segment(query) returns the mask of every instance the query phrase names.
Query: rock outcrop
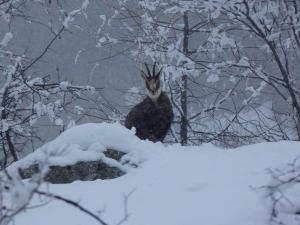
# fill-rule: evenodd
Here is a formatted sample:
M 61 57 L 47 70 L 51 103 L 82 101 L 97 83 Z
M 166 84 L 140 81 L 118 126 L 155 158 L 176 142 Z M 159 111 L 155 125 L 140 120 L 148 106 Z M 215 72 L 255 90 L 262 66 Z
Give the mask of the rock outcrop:
M 78 162 L 72 165 L 61 166 L 55 165 L 51 165 L 44 178 L 44 180 L 48 182 L 57 184 L 62 183 L 70 183 L 77 180 L 86 181 L 90 181 L 98 179 L 111 179 L 119 177 L 127 173 L 122 169 L 122 165 L 118 166 L 113 166 L 109 165 L 102 160 L 97 160 L 95 161 L 86 161 Z M 30 178 L 41 171 L 38 164 L 33 164 L 28 167 L 23 169 L 19 169 L 19 173 L 22 178 L 26 179 Z M 121 157 L 126 154 L 116 150 L 109 149 L 104 152 L 104 154 L 107 158 L 107 159 L 116 161 L 116 163 L 120 161 Z

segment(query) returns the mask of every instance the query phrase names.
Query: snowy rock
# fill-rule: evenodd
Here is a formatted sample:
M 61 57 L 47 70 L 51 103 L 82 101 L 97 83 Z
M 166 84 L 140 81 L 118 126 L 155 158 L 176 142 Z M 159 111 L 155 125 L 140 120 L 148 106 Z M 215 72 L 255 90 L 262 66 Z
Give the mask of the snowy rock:
M 110 124 L 106 123 L 94 124 L 90 123 L 73 127 L 64 132 L 54 140 L 44 145 L 31 154 L 13 164 L 8 168 L 8 172 L 12 174 L 19 174 L 24 179 L 29 178 L 41 171 L 46 171 L 44 178 L 47 181 L 53 183 L 69 183 L 78 180 L 112 179 L 124 175 L 129 169 L 143 161 L 144 156 L 140 153 L 140 149 L 150 149 L 158 145 L 149 145 L 149 141 L 142 141 L 135 136 L 134 132 L 129 130 L 117 123 Z
M 86 181 L 90 181 L 98 179 L 111 179 L 119 177 L 125 174 L 125 171 L 117 167 L 112 166 L 106 163 L 101 160 L 96 160 L 94 161 L 81 161 L 76 163 L 72 165 L 60 166 L 54 165 L 50 166 L 48 171 L 44 178 L 45 181 L 58 184 L 61 183 L 70 183 L 77 180 Z M 19 170 L 20 174 L 23 179 L 31 178 L 35 174 L 39 173 L 40 169 L 38 164 L 34 164 L 24 169 Z M 125 153 L 118 151 L 109 149 L 103 153 L 109 158 L 119 161 Z

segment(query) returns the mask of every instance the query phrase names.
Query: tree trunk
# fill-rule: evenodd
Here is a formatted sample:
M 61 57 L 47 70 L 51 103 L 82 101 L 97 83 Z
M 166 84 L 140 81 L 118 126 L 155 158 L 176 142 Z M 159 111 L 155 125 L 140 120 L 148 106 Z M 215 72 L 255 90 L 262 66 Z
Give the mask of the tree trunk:
M 290 77 L 288 72 L 287 69 L 285 69 L 276 50 L 275 45 L 270 42 L 266 40 L 271 50 L 277 64 L 281 72 L 282 78 L 283 76 L 283 81 L 292 101 L 292 105 L 296 122 L 296 127 L 298 138 L 298 142 L 300 139 L 300 105 L 297 98 L 296 94 L 291 84 Z
M 181 78 L 181 110 L 182 110 L 180 126 L 180 131 L 181 143 L 182 145 L 186 145 L 188 140 L 188 128 L 187 130 L 188 125 L 187 114 L 188 116 L 187 107 L 187 87 L 188 83 L 187 80 L 187 76 L 188 75 L 184 74 Z M 188 14 L 189 13 L 185 12 L 183 17 L 184 23 L 184 32 L 183 47 L 183 51 L 186 56 L 188 56 L 189 32 L 189 27 Z
M 11 139 L 11 137 L 9 133 L 9 131 L 8 129 L 5 133 L 6 139 L 8 146 L 10 152 L 14 162 L 18 161 L 18 158 L 16 150 L 13 143 Z
M 3 184 L 2 186 L 3 183 L 1 179 L 1 176 L 0 178 L 0 218 L 3 218 L 3 210 L 4 212 L 3 208 L 4 210 L 3 198 L 3 194 L 4 190 L 3 189 Z
M 18 158 L 16 150 L 13 142 L 12 141 L 10 134 L 10 129 L 9 129 L 0 134 L 3 142 L 3 144 L 5 147 L 5 140 L 6 140 L 9 152 L 10 152 L 13 159 L 13 161 L 18 161 Z M 7 119 L 9 111 L 8 113 L 6 109 L 5 108 L 7 107 L 5 103 L 5 101 L 9 101 L 5 98 L 7 98 L 8 92 L 8 87 L 6 87 L 3 94 L 2 98 L 1 107 L 5 109 L 1 111 L 1 119 L 3 120 Z M 3 146 L 4 157 L 5 155 L 4 163 L 4 167 L 6 167 L 7 161 L 6 149 Z

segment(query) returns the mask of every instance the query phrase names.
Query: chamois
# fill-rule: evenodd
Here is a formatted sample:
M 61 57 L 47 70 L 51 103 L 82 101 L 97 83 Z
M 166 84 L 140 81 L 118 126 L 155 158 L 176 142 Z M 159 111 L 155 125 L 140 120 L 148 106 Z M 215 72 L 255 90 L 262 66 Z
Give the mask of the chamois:
M 136 135 L 141 139 L 147 139 L 153 142 L 163 141 L 171 125 L 174 116 L 171 103 L 166 93 L 161 90 L 160 83 L 160 76 L 162 68 L 156 73 L 156 61 L 153 67 L 152 75 L 147 64 L 145 64 L 147 72 L 147 75 L 142 69 L 141 73 L 146 85 L 147 91 L 147 97 L 141 102 L 132 108 L 132 109 L 128 114 L 125 121 L 125 126 L 129 129 L 135 127 L 136 131 Z

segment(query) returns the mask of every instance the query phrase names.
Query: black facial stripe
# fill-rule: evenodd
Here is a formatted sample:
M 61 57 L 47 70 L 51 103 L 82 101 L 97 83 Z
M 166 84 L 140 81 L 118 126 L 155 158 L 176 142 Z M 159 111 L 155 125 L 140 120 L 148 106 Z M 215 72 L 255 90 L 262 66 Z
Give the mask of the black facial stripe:
M 146 87 L 151 93 L 155 94 L 160 88 L 160 79 L 156 79 L 150 78 L 151 79 L 147 79 L 145 83 L 146 83 Z M 153 82 L 155 85 L 155 87 L 151 87 L 151 85 L 149 85 Z

